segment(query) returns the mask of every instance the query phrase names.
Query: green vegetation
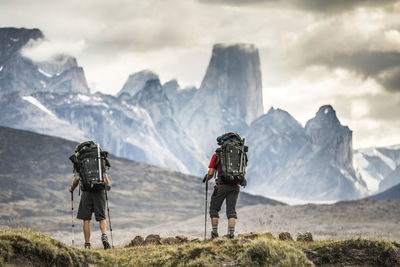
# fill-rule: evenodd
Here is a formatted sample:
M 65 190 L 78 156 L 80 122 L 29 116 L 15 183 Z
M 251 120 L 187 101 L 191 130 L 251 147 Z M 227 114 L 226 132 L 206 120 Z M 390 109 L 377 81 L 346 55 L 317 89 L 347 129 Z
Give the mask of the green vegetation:
M 339 241 L 331 240 L 311 242 L 280 241 L 269 235 L 261 235 L 253 240 L 240 238 L 231 240 L 224 238 L 215 239 L 205 243 L 191 242 L 180 244 L 137 246 L 133 247 L 121 247 L 105 251 L 101 249 L 88 250 L 73 248 L 39 233 L 26 229 L 0 230 L 0 266 L 135 266 L 314 266 L 400 266 L 399 245 L 385 240 L 378 240 L 356 239 Z

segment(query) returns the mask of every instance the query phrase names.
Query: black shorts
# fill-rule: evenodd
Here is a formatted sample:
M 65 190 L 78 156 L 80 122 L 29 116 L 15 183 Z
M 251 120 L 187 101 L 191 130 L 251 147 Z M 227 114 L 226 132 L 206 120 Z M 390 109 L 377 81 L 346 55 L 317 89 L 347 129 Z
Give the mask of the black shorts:
M 105 196 L 105 192 L 104 190 L 100 190 L 95 192 L 85 191 L 82 192 L 81 200 L 80 200 L 78 212 L 77 217 L 78 219 L 87 220 L 91 220 L 93 211 L 95 213 L 95 217 L 96 221 L 100 221 L 106 219 L 105 212 L 105 204 L 106 200 Z
M 210 210 L 210 218 L 219 218 L 219 212 L 221 208 L 223 202 L 226 198 L 226 213 L 228 218 L 237 218 L 236 209 L 236 204 L 238 197 L 240 189 L 239 185 L 229 185 L 225 184 L 219 185 L 214 187 L 214 191 L 211 197 Z

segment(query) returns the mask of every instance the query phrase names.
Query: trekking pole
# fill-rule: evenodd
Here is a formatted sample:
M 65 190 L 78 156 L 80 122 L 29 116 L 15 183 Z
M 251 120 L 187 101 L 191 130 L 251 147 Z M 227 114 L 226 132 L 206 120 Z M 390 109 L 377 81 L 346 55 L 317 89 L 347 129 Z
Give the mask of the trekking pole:
M 206 182 L 206 188 L 205 203 L 205 224 L 204 237 L 204 241 L 206 240 L 207 224 L 207 208 L 208 200 L 207 202 L 208 194 L 208 179 Z
M 111 236 L 112 248 L 114 248 L 113 241 L 112 228 L 110 214 L 109 206 L 108 202 L 108 198 L 107 191 L 105 191 L 106 201 L 108 214 L 109 222 L 110 234 Z
M 71 193 L 71 197 L 72 213 L 72 245 L 74 248 L 74 205 L 73 194 L 73 190 Z

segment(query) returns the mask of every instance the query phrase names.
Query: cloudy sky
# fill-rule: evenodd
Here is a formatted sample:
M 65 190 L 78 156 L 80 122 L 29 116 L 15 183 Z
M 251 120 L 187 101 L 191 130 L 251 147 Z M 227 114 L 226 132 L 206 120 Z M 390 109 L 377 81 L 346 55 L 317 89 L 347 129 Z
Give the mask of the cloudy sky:
M 320 106 L 324 104 L 333 105 L 343 125 L 348 125 L 353 131 L 354 148 L 400 144 L 400 1 L 382 0 L 223 0 L 100 0 L 73 1 L 43 0 L 38 1 L 20 0 L 1 0 L 0 5 L 0 26 L 40 28 L 48 39 L 32 52 L 38 57 L 46 57 L 53 53 L 66 52 L 75 56 L 84 68 L 89 85 L 93 91 L 114 94 L 121 89 L 129 74 L 145 69 L 150 69 L 158 73 L 163 83 L 175 77 L 182 86 L 199 85 L 205 73 L 214 43 L 254 43 L 259 49 L 262 67 L 264 105 L 266 112 L 271 106 L 286 110 L 304 125 L 307 120 L 313 117 Z

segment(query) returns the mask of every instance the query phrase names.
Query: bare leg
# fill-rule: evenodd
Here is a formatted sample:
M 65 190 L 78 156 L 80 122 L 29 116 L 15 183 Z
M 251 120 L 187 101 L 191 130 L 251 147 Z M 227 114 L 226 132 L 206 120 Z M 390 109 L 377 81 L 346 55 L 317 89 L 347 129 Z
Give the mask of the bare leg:
M 83 229 L 85 241 L 86 243 L 90 243 L 90 220 L 84 220 L 83 223 Z
M 211 222 L 213 225 L 218 224 L 219 220 L 219 218 L 211 218 Z
M 228 223 L 228 227 L 235 227 L 236 223 L 236 218 L 229 218 Z
M 100 229 L 102 234 L 105 234 L 106 232 L 106 221 L 105 219 L 100 221 L 99 222 Z

